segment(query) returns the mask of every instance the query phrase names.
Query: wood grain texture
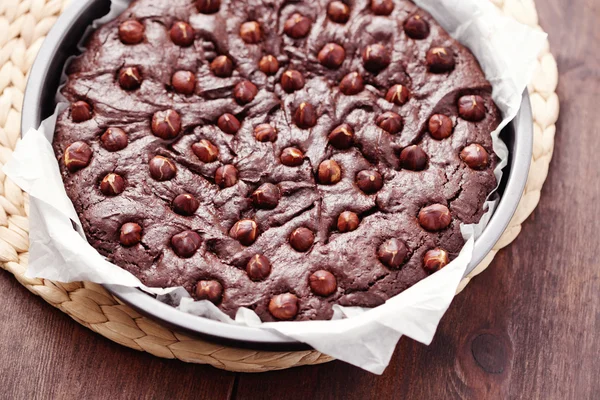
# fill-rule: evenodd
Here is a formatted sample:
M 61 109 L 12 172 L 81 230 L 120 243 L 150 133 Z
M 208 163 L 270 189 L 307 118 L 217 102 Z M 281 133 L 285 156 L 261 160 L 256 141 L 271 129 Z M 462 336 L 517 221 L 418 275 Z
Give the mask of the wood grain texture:
M 159 359 L 121 347 L 82 327 L 38 298 L 31 295 L 5 271 L 0 271 L 0 399 L 41 398 L 105 398 L 308 399 L 381 399 L 396 398 L 419 399 L 463 398 L 470 399 L 600 399 L 600 295 L 600 268 L 598 223 L 600 219 L 600 169 L 596 160 L 600 145 L 600 128 L 594 123 L 600 98 L 600 55 L 597 50 L 600 42 L 600 0 L 537 0 L 541 23 L 550 34 L 550 41 L 561 72 L 559 89 L 561 116 L 558 122 L 555 153 L 540 204 L 513 245 L 499 253 L 490 268 L 470 283 L 468 288 L 456 298 L 442 322 L 432 345 L 428 347 L 403 338 L 388 369 L 380 378 L 340 362 L 256 375 L 230 373 L 203 366 Z

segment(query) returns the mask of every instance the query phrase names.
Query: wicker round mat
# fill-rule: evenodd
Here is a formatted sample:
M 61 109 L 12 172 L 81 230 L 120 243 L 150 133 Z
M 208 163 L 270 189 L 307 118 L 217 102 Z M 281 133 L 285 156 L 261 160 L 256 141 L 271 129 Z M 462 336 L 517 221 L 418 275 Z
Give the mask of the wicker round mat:
M 18 281 L 32 292 L 69 315 L 81 324 L 117 343 L 164 358 L 177 358 L 186 362 L 203 363 L 231 371 L 254 372 L 281 369 L 330 361 L 331 357 L 315 351 L 269 352 L 226 347 L 208 342 L 171 330 L 123 305 L 101 286 L 90 282 L 61 283 L 40 279 L 29 279 L 24 276 L 28 258 L 28 200 L 21 190 L 0 171 L 0 266 L 13 274 Z M 20 135 L 20 115 L 28 72 L 46 35 L 69 0 L 2 0 L 0 7 L 0 168 L 8 161 Z M 547 44 L 539 56 L 538 68 L 529 87 L 534 117 L 534 141 L 533 158 L 526 188 L 516 213 L 501 239 L 476 269 L 460 283 L 459 293 L 472 278 L 487 268 L 497 252 L 512 242 L 520 232 L 522 223 L 537 206 L 553 152 L 556 120 L 559 112 L 559 102 L 555 92 L 558 78 L 556 63 Z M 490 0 L 506 14 L 525 24 L 539 28 L 534 0 Z

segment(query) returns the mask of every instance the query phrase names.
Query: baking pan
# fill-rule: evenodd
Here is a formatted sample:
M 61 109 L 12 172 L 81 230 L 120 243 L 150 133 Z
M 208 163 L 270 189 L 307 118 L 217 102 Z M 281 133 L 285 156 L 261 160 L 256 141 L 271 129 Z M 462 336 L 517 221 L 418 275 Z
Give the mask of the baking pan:
M 59 18 L 47 36 L 32 67 L 25 94 L 22 115 L 22 134 L 33 128 L 38 128 L 42 120 L 53 114 L 56 105 L 55 96 L 60 82 L 63 66 L 68 57 L 78 54 L 77 44 L 85 31 L 93 21 L 108 13 L 110 6 L 110 0 L 80 0 L 73 3 Z M 106 285 L 107 290 L 124 302 L 140 312 L 179 330 L 183 330 L 209 340 L 229 345 L 267 350 L 296 350 L 310 348 L 306 345 L 276 333 L 255 328 L 231 325 L 184 313 L 153 298 L 137 289 L 111 285 Z M 524 190 L 532 157 L 533 135 L 533 123 L 529 95 L 524 92 L 520 110 L 513 122 L 503 131 L 501 136 L 510 150 L 509 163 L 505 169 L 499 189 L 500 201 L 487 227 L 475 243 L 473 259 L 467 270 L 472 271 L 484 258 L 497 242 L 508 225 L 517 207 Z

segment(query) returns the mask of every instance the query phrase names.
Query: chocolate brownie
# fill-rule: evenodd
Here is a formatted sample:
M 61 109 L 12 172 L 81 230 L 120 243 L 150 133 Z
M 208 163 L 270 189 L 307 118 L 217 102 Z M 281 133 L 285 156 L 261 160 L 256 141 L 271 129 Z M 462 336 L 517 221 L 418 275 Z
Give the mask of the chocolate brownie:
M 62 92 L 72 105 L 59 116 L 53 144 L 67 191 L 80 217 L 89 243 L 110 261 L 138 276 L 145 285 L 157 287 L 184 286 L 196 299 L 208 299 L 232 317 L 240 306 L 253 309 L 264 321 L 326 319 L 332 317 L 332 305 L 375 307 L 446 265 L 465 245 L 458 226 L 477 222 L 483 214 L 483 203 L 496 184 L 493 170 L 497 163 L 490 135 L 502 118 L 491 98 L 491 88 L 473 55 L 444 31 L 430 15 L 406 0 L 289 1 L 285 0 L 137 0 L 117 19 L 99 28 L 87 41 L 87 50 L 68 67 L 68 80 Z

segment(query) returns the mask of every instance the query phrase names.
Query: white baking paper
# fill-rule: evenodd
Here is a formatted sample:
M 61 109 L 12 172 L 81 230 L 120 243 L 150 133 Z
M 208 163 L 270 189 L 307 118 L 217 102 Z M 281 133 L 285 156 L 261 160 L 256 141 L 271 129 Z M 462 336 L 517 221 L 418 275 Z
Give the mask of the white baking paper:
M 241 308 L 233 320 L 208 301 L 194 302 L 182 288 L 147 288 L 133 275 L 109 262 L 87 243 L 77 215 L 64 189 L 57 162 L 51 145 L 57 113 L 64 109 L 64 105 L 59 105 L 55 114 L 42 123 L 38 130 L 29 130 L 17 146 L 12 159 L 4 168 L 4 172 L 30 196 L 30 254 L 27 276 L 66 282 L 86 280 L 102 284 L 114 284 L 141 288 L 155 294 L 162 301 L 179 304 L 178 308 L 182 311 L 227 323 L 260 327 L 309 344 L 318 351 L 380 375 L 388 364 L 400 337 L 405 335 L 425 344 L 430 344 L 440 320 L 450 304 L 460 281 L 466 273 L 473 253 L 474 239 L 486 226 L 495 203 L 487 201 L 489 209 L 478 225 L 464 225 L 460 228 L 467 242 L 459 256 L 443 269 L 418 283 L 374 309 L 334 306 L 334 318 L 330 321 L 276 322 L 263 323 L 252 310 Z M 503 121 L 493 136 L 494 149 L 501 161 L 495 173 L 499 183 L 508 155 L 506 147 L 498 137 L 500 131 L 515 117 L 521 102 L 521 96 L 532 76 L 536 63 L 537 55 L 543 46 L 546 35 L 500 15 L 494 6 L 487 0 L 413 0 L 416 4 L 430 13 L 454 37 L 470 48 L 477 58 L 493 87 L 493 98 L 503 114 Z M 128 1 L 113 0 L 110 14 L 95 22 L 94 27 L 114 18 L 126 8 Z

